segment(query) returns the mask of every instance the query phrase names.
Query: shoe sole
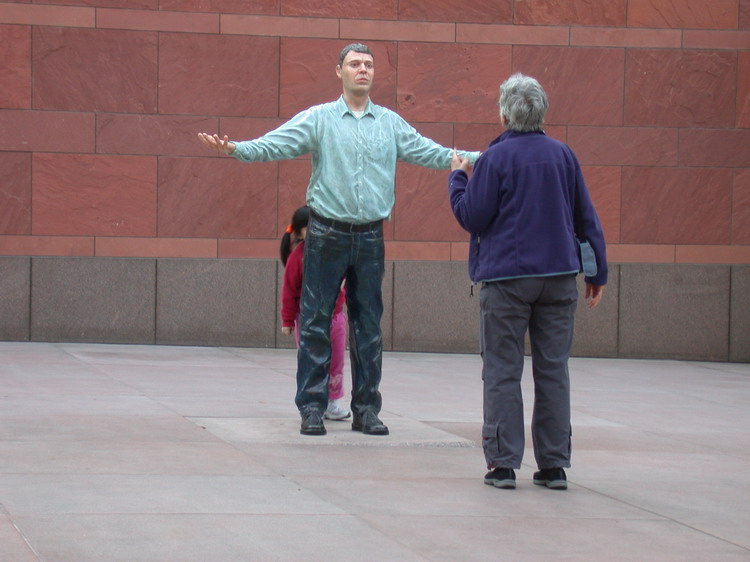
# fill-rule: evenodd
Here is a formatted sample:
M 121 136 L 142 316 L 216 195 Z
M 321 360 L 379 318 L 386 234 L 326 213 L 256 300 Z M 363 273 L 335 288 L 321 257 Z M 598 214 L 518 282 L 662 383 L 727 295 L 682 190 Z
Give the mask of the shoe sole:
M 327 433 L 326 428 L 321 428 L 323 429 L 318 429 L 308 430 L 300 429 L 300 433 L 301 435 L 310 436 L 319 436 L 326 435 Z
M 493 486 L 497 488 L 504 489 L 516 489 L 516 481 L 509 479 L 502 480 L 490 479 L 485 479 L 484 482 L 487 485 Z
M 372 430 L 368 431 L 360 427 L 355 427 L 353 424 L 352 431 L 358 431 L 366 435 L 371 435 L 382 436 L 389 435 L 389 431 L 387 427 L 383 430 Z
M 535 480 L 532 482 L 536 485 L 545 486 L 550 489 L 560 490 L 564 490 L 568 488 L 568 484 L 566 480 Z

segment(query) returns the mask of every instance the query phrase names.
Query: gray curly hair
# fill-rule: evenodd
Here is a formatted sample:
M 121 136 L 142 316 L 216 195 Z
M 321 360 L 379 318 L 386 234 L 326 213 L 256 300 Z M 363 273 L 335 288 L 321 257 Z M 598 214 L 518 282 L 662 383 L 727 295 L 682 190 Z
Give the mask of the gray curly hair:
M 542 130 L 545 115 L 548 108 L 548 101 L 546 93 L 538 81 L 533 78 L 516 72 L 500 85 L 500 97 L 498 102 L 500 117 L 504 116 L 507 122 L 506 127 L 511 130 L 519 132 L 529 132 Z

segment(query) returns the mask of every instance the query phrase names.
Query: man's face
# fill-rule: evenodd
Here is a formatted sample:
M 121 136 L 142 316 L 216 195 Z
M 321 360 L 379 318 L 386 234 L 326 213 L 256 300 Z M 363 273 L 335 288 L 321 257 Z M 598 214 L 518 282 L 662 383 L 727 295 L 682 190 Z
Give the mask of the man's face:
M 337 75 L 342 81 L 344 91 L 359 95 L 364 95 L 368 94 L 371 88 L 374 75 L 374 64 L 373 57 L 368 54 L 351 51 L 346 54 L 342 64 L 336 67 L 336 71 Z

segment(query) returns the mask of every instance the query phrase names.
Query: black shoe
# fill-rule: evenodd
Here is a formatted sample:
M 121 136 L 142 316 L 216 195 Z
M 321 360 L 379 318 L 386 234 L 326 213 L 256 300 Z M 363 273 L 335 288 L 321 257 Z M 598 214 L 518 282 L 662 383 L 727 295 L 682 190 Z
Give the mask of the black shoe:
M 302 413 L 302 421 L 301 423 L 300 434 L 305 435 L 326 435 L 326 430 L 324 426 L 322 414 L 321 412 L 315 409 L 311 409 Z
M 368 410 L 361 414 L 354 412 L 352 427 L 352 431 L 360 431 L 364 434 L 373 435 L 389 435 L 389 430 L 382 422 L 374 411 Z
M 566 474 L 563 468 L 548 468 L 535 472 L 533 476 L 533 483 L 537 485 L 545 486 L 551 489 L 561 490 L 565 490 L 568 486 Z
M 516 489 L 516 478 L 514 470 L 509 468 L 495 468 L 486 474 L 484 478 L 484 483 L 498 488 L 507 489 Z

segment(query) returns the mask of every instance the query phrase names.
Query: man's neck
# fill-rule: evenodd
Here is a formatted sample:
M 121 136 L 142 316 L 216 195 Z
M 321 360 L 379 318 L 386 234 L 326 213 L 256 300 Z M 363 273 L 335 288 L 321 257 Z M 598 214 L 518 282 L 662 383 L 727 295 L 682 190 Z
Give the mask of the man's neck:
M 363 96 L 354 96 L 351 94 L 344 92 L 343 96 L 344 100 L 348 107 L 352 111 L 356 111 L 360 112 L 365 111 L 369 101 L 369 95 Z

